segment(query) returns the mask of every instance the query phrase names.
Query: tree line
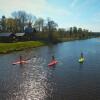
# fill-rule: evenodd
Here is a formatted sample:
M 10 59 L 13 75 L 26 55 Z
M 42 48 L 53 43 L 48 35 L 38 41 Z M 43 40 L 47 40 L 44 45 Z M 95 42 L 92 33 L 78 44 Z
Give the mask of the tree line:
M 24 11 L 15 11 L 11 13 L 12 17 L 8 18 L 5 17 L 7 16 L 2 16 L 1 20 L 0 21 L 0 32 L 10 32 L 15 33 L 20 32 L 24 32 L 25 28 L 30 26 L 32 28 L 36 29 L 36 31 L 38 32 L 34 33 L 35 38 L 38 39 L 51 41 L 56 42 L 56 41 L 60 41 L 64 38 L 66 39 L 70 38 L 68 39 L 73 38 L 73 39 L 76 38 L 80 39 L 83 38 L 88 38 L 91 34 L 92 33 L 88 31 L 90 30 L 75 27 L 71 27 L 68 29 L 62 28 L 58 28 L 58 24 L 53 20 L 49 18 L 45 19 L 41 18 L 37 18 L 37 17 L 31 14 L 29 14 Z

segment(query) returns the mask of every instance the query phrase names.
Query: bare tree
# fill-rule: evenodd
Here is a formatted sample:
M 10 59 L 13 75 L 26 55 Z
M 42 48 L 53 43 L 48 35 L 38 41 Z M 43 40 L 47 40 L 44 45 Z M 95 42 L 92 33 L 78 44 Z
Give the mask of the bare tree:
M 39 18 L 35 21 L 34 28 L 35 26 L 38 30 L 39 31 L 43 31 L 44 23 L 44 19 L 43 18 Z
M 36 16 L 32 15 L 33 14 L 28 14 L 27 17 L 27 21 L 28 23 L 32 23 L 33 24 L 36 19 Z
M 48 37 L 49 41 L 53 41 L 53 31 L 56 30 L 56 29 L 58 26 L 59 25 L 52 20 L 51 21 L 49 17 L 47 20 L 48 22 L 47 23 L 48 33 L 49 33 Z

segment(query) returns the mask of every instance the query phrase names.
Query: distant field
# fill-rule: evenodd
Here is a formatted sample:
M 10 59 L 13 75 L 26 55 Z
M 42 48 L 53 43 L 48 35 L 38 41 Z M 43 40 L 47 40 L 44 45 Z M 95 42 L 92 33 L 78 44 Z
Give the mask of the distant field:
M 29 48 L 42 46 L 47 44 L 43 43 L 45 42 L 35 41 L 27 41 L 25 42 L 10 43 L 0 43 L 0 53 L 3 54 L 1 53 L 6 53 L 14 51 L 17 51 Z

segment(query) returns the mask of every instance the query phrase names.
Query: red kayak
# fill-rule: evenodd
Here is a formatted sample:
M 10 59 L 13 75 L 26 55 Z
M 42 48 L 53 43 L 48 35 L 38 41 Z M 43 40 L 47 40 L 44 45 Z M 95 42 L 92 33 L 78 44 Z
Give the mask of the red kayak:
M 28 62 L 26 61 L 22 60 L 24 61 L 19 61 L 12 63 L 13 65 L 20 64 L 26 64 Z
M 49 66 L 52 66 L 57 64 L 58 62 L 55 60 L 51 62 L 47 65 Z

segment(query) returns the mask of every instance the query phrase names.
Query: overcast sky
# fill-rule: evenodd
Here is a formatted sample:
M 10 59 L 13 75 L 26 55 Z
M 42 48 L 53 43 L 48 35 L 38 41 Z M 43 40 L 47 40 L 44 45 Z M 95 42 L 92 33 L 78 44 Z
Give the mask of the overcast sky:
M 92 31 L 100 31 L 100 0 L 0 0 L 0 18 L 3 14 L 4 15 L 7 17 L 11 16 L 11 13 L 14 11 L 23 10 L 34 15 L 38 17 L 43 17 L 45 20 L 48 16 L 49 17 L 54 20 L 54 21 L 58 23 L 59 27 L 68 28 L 72 26 L 83 27 L 81 28 L 86 28 Z

